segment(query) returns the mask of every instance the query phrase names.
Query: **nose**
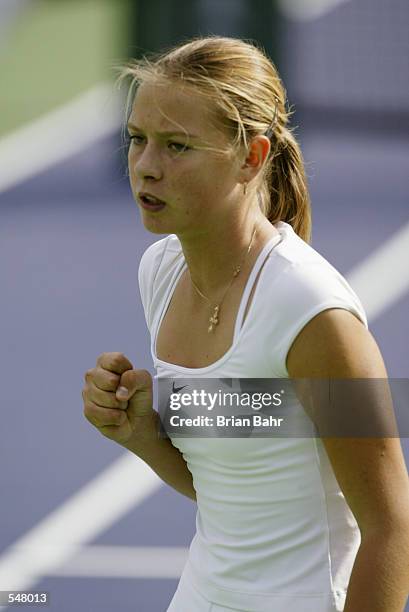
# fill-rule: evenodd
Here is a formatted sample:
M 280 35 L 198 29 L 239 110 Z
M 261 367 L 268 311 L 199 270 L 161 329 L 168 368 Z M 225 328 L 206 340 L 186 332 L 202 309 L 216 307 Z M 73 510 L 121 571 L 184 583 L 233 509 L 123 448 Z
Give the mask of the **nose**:
M 131 146 L 129 150 L 129 171 L 138 179 L 144 180 L 149 179 L 159 180 L 162 176 L 162 171 L 160 163 L 160 157 L 157 149 L 152 142 L 152 144 L 147 143 L 144 147 L 142 147 L 134 154 Z

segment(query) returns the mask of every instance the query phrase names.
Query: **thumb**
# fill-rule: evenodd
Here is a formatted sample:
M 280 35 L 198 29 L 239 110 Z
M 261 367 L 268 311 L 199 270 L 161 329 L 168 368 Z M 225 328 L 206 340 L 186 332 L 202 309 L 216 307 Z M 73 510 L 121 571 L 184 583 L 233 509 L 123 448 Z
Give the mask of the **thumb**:
M 153 386 L 151 374 L 145 370 L 138 370 L 134 369 L 125 371 L 121 376 L 119 384 L 116 393 L 117 400 L 124 401 L 128 400 L 128 410 L 138 416 L 142 416 L 152 411 L 152 388 Z

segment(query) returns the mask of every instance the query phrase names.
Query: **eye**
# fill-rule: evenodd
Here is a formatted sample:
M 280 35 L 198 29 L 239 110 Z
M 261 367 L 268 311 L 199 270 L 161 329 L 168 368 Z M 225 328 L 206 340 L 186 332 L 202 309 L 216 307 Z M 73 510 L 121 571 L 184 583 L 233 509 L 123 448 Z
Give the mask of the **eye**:
M 138 145 L 142 144 L 144 140 L 144 137 L 140 135 L 129 135 L 129 139 L 133 144 Z
M 171 142 L 168 143 L 168 146 L 171 150 L 179 153 L 184 152 L 190 149 L 191 148 L 184 144 L 171 141 Z

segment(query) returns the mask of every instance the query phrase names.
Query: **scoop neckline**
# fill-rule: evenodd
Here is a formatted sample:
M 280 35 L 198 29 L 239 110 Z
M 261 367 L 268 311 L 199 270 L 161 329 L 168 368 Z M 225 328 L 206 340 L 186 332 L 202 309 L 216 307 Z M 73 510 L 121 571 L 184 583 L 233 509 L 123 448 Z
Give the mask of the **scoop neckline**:
M 274 235 L 264 246 L 257 257 L 246 283 L 241 299 L 236 318 L 232 344 L 229 348 L 218 360 L 207 366 L 199 368 L 192 368 L 183 366 L 162 360 L 156 356 L 156 346 L 159 330 L 176 286 L 187 265 L 184 259 L 180 263 L 176 273 L 167 293 L 158 323 L 155 327 L 153 337 L 151 344 L 151 353 L 155 364 L 161 365 L 170 369 L 186 373 L 204 373 L 212 370 L 223 364 L 231 355 L 236 348 L 245 329 L 250 317 L 248 315 L 243 324 L 241 324 L 245 308 L 256 277 L 263 263 L 267 258 L 270 251 L 284 240 L 286 235 L 275 226 L 279 235 Z M 260 284 L 260 278 L 254 293 L 252 304 L 253 306 Z M 252 305 L 249 310 L 249 314 L 251 313 Z

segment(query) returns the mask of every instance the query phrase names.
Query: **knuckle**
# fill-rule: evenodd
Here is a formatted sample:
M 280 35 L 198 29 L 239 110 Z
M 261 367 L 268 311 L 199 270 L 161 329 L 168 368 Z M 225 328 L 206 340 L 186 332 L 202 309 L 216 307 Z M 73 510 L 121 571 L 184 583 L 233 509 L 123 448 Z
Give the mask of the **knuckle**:
M 123 353 L 115 352 L 111 354 L 111 363 L 114 368 L 118 368 L 122 367 L 124 363 L 125 357 Z
M 106 383 L 108 387 L 109 390 L 116 390 L 119 380 L 119 376 L 115 374 L 111 373 L 106 376 Z
M 145 377 L 150 380 L 152 380 L 152 378 L 151 374 L 148 370 L 144 369 L 140 370 L 141 374 Z
M 98 357 L 96 362 L 97 366 L 102 364 L 101 363 L 105 360 L 106 353 L 101 353 Z
M 94 418 L 95 420 L 95 417 L 92 412 L 91 407 L 89 404 L 85 404 L 84 407 L 83 411 L 83 415 L 91 424 L 95 425 Z
M 122 352 L 105 352 L 98 357 L 97 364 L 99 367 L 107 370 L 117 372 L 115 371 L 121 372 L 127 367 L 129 362 L 126 357 Z

